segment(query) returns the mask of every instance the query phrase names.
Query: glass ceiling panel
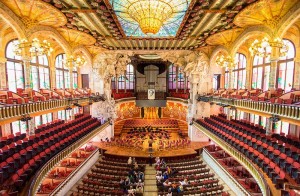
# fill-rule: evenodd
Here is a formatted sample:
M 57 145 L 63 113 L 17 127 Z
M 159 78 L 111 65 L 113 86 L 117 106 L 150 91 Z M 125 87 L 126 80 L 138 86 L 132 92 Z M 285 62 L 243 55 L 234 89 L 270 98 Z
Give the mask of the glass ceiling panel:
M 175 37 L 178 30 L 182 22 L 188 8 L 190 4 L 191 0 L 166 0 L 164 1 L 173 7 L 173 13 L 171 17 L 164 22 L 162 27 L 160 28 L 159 32 L 153 35 L 147 35 L 142 32 L 137 22 L 131 18 L 127 12 L 127 9 L 131 3 L 136 1 L 138 0 L 109 0 L 110 3 L 127 37 L 152 37 L 156 38 L 161 37 Z

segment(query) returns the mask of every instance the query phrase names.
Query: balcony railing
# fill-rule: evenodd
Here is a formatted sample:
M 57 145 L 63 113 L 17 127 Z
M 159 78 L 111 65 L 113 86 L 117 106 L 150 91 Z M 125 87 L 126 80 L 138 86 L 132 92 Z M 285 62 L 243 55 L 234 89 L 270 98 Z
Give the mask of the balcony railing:
M 30 182 L 30 186 L 28 192 L 28 196 L 32 196 L 36 195 L 37 192 L 39 187 L 47 173 L 51 171 L 53 167 L 55 167 L 58 163 L 64 159 L 71 153 L 85 144 L 102 131 L 107 127 L 109 126 L 109 122 L 107 122 L 100 127 L 94 130 L 88 134 L 78 140 L 74 143 L 67 147 L 62 151 L 60 152 L 51 159 L 41 168 L 39 170 L 33 178 L 34 179 Z
M 100 101 L 103 99 L 102 96 L 94 96 L 90 97 L 79 98 L 67 99 L 61 99 L 44 101 L 32 103 L 23 104 L 7 105 L 0 107 L 0 120 L 5 120 L 10 118 L 21 117 L 21 116 L 30 114 L 38 112 L 42 112 L 55 109 L 62 108 L 69 106 L 71 106 L 76 103 L 76 104 L 85 105 L 98 101 Z
M 252 164 L 250 160 L 244 155 L 228 144 L 223 140 L 212 133 L 197 123 L 193 122 L 193 126 L 202 132 L 225 151 L 230 155 L 233 157 L 250 172 L 253 177 L 256 181 L 260 188 L 263 195 L 266 196 L 270 196 L 270 189 L 263 176 L 260 174 L 258 169 L 256 169 L 254 164 Z
M 296 120 L 300 120 L 300 108 L 298 105 L 288 104 L 276 104 L 268 102 L 260 101 L 256 101 L 241 99 L 223 98 L 219 97 L 207 96 L 199 96 L 197 101 L 212 102 L 218 104 L 222 106 L 234 106 L 237 108 L 241 108 L 249 110 L 255 111 L 272 115 L 276 115 L 280 117 L 283 117 L 292 119 Z

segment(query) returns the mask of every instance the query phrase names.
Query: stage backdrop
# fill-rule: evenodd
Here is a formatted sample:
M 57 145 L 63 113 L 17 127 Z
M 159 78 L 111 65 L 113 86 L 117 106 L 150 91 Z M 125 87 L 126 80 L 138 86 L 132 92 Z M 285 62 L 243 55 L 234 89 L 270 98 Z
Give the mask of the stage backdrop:
M 187 113 L 187 106 L 180 103 L 174 102 L 169 102 L 168 100 L 166 107 L 162 108 L 162 117 L 167 118 L 175 118 L 177 119 L 186 121 Z

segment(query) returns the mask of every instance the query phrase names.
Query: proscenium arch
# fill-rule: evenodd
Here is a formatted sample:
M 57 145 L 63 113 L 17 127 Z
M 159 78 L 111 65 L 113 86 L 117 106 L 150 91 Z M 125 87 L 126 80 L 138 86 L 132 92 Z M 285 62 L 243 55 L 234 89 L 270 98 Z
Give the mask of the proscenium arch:
M 271 38 L 272 33 L 269 28 L 268 28 L 264 26 L 260 25 L 261 26 L 253 26 L 246 29 L 241 33 L 233 43 L 231 46 L 230 56 L 234 56 L 236 52 L 237 52 L 240 47 L 247 39 L 258 36 L 258 35 L 261 36 L 263 35 L 264 37 Z
M 92 66 L 92 62 L 93 64 L 92 60 L 93 60 L 91 53 L 87 50 L 87 48 L 82 45 L 78 46 L 73 49 L 73 55 L 80 52 L 85 56 L 86 60 L 88 66 Z
M 287 31 L 300 17 L 300 1 L 298 1 L 298 3 L 294 5 L 291 9 L 280 21 L 278 27 L 279 25 L 278 33 L 277 33 L 280 38 L 284 38 L 283 37 Z
M 61 47 L 66 55 L 68 55 L 72 54 L 71 46 L 70 45 L 65 39 L 56 29 L 52 27 L 39 25 L 40 26 L 35 26 L 30 29 L 29 30 L 27 33 L 28 37 L 30 40 L 34 38 L 40 36 L 38 35 L 42 36 L 46 35 L 54 39 Z
M 19 40 L 20 39 L 26 38 L 26 34 L 25 30 L 26 28 L 22 21 L 20 20 L 18 16 L 13 13 L 8 7 L 1 2 L 0 3 L 0 18 L 4 20 L 15 32 Z

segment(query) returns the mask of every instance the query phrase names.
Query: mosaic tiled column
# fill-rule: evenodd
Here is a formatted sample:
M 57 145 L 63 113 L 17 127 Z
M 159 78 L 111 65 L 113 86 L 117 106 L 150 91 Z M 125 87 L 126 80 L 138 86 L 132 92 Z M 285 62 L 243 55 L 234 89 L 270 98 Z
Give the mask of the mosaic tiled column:
M 51 84 L 50 85 L 50 89 L 52 89 L 56 88 L 56 69 L 54 65 L 51 65 L 50 68 L 50 80 Z
M 276 87 L 276 79 L 277 69 L 277 65 L 279 58 L 279 48 L 275 47 L 272 47 L 272 50 L 270 58 L 271 64 L 270 62 L 270 67 L 269 84 L 269 89 L 275 89 Z
M 247 64 L 246 69 L 246 81 L 245 88 L 250 90 L 252 86 L 251 81 L 252 65 L 251 64 Z
M 295 68 L 294 79 L 294 83 L 293 88 L 296 88 L 298 91 L 300 88 L 300 57 L 296 57 L 298 58 L 295 58 Z M 300 48 L 299 49 L 300 51 Z
M 73 89 L 73 67 L 70 67 L 69 71 L 70 79 L 70 88 L 72 92 Z
M 5 89 L 9 86 L 7 84 L 6 71 L 6 67 L 5 69 L 6 63 L 6 58 L 2 57 L 0 57 L 0 89 Z
M 35 133 L 34 134 L 35 122 L 33 116 L 32 119 L 28 121 L 28 134 L 30 135 L 34 135 Z
M 232 70 L 234 69 L 230 68 L 229 69 L 228 76 L 229 79 L 228 83 L 228 87 L 229 89 L 233 89 L 233 84 L 234 86 L 233 78 L 234 80 Z
M 25 56 L 21 59 L 23 60 L 24 70 L 24 79 L 25 87 L 26 89 L 31 88 L 31 67 L 30 65 L 31 57 L 27 56 Z

